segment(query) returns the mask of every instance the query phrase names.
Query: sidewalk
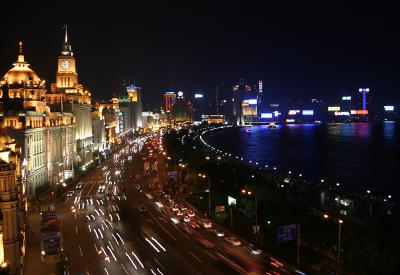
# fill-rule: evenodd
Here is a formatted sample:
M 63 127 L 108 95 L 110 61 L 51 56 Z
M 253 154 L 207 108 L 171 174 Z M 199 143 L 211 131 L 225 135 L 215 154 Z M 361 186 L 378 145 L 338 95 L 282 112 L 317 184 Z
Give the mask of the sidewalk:
M 33 205 L 27 215 L 27 228 L 26 232 L 27 244 L 25 263 L 23 271 L 23 274 L 29 275 L 33 274 L 42 275 L 56 274 L 56 265 L 57 259 L 53 256 L 47 256 L 44 264 L 41 261 L 41 227 L 40 223 L 41 219 L 40 212 L 37 205 Z

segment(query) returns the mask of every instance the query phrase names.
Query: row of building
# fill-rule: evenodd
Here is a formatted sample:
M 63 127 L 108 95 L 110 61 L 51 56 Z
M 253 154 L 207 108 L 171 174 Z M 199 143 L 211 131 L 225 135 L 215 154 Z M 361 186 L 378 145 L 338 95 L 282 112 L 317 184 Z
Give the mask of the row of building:
M 266 102 L 263 90 L 263 80 L 250 84 L 242 79 L 234 84 L 229 95 L 222 96 L 220 90 L 221 86 L 217 84 L 215 96 L 206 95 L 201 93 L 195 93 L 190 97 L 184 97 L 182 92 L 177 92 L 169 91 L 164 94 L 165 102 L 165 110 L 168 115 L 168 118 L 177 123 L 188 121 L 206 121 L 210 123 L 227 123 L 239 125 L 259 123 L 282 123 L 286 124 L 299 123 L 344 122 L 351 122 L 377 120 L 395 120 L 399 119 L 395 106 L 391 105 L 379 106 L 371 106 L 371 92 L 369 88 L 360 88 L 352 93 L 340 97 L 330 102 L 323 100 L 314 98 L 307 101 L 305 100 L 298 104 L 289 101 L 279 102 Z
M 133 85 L 126 87 L 126 95 L 119 97 L 115 97 L 108 101 L 92 101 L 91 94 L 78 80 L 76 62 L 66 30 L 63 46 L 57 58 L 58 65 L 54 83 L 48 89 L 46 81 L 41 79 L 30 67 L 23 53 L 23 45 L 20 41 L 18 56 L 13 66 L 0 80 L 0 266 L 8 266 L 12 274 L 21 268 L 21 256 L 25 252 L 24 214 L 28 207 L 28 202 L 35 194 L 39 187 L 48 184 L 52 185 L 59 184 L 72 177 L 77 169 L 85 170 L 86 166 L 119 141 L 119 137 L 124 133 L 141 130 L 142 123 L 141 88 Z

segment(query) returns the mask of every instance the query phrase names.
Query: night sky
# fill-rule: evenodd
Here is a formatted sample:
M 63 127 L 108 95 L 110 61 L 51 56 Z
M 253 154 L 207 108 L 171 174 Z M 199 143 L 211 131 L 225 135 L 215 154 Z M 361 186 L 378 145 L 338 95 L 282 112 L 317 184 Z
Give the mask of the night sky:
M 259 79 L 264 81 L 264 90 L 267 102 L 288 98 L 308 100 L 312 97 L 331 99 L 354 93 L 360 86 L 369 87 L 374 94 L 374 100 L 385 104 L 400 103 L 399 89 L 400 41 L 398 16 L 394 5 L 366 6 L 366 1 L 359 5 L 338 4 L 332 0 L 330 6 L 316 6 L 312 4 L 267 4 L 281 1 L 267 1 L 263 4 L 229 1 L 210 4 L 200 1 L 185 1 L 186 5 L 152 2 L 144 6 L 142 2 L 151 1 L 129 1 L 127 5 L 109 0 L 105 6 L 97 1 L 90 7 L 83 7 L 84 0 L 76 3 L 72 1 L 61 1 L 63 5 L 53 6 L 17 2 L 11 7 L 2 6 L 0 16 L 2 31 L 0 43 L 0 74 L 5 74 L 17 57 L 17 41 L 22 40 L 25 44 L 25 57 L 37 74 L 49 84 L 55 81 L 56 61 L 63 42 L 63 24 L 68 23 L 69 37 L 77 62 L 79 81 L 92 91 L 94 99 L 109 99 L 113 93 L 121 93 L 123 80 L 135 83 L 143 88 L 144 109 L 153 108 L 162 104 L 162 92 L 172 89 L 181 90 L 187 95 L 195 92 L 214 93 L 216 83 L 224 82 L 224 94 L 229 94 L 234 83 L 241 78 L 254 83 Z

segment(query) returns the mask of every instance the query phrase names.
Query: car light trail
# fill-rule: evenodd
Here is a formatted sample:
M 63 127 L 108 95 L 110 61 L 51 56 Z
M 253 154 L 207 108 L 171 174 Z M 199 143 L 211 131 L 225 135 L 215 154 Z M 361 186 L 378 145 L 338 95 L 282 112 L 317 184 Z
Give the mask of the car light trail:
M 144 266 L 140 260 L 134 252 L 133 251 L 131 252 L 133 256 L 134 256 L 141 266 L 143 269 L 144 267 Z
M 117 260 L 114 254 L 108 245 L 107 248 L 113 257 L 116 262 Z
M 157 270 L 161 275 L 163 275 L 163 274 L 159 269 L 158 267 Z
M 118 246 L 119 244 L 119 243 L 117 239 L 113 233 L 112 235 L 114 239 L 117 244 Z
M 156 248 L 158 247 L 154 246 L 154 244 L 147 238 L 144 239 L 157 251 L 157 253 L 161 252 Z
M 151 237 L 152 240 L 159 246 L 160 246 L 161 249 L 165 252 L 166 252 L 166 249 L 153 237 Z
M 119 238 L 122 244 L 124 244 L 124 240 L 122 238 L 119 233 L 116 233 L 116 234 Z
M 137 268 L 137 266 L 136 266 L 131 258 L 127 252 L 125 253 L 128 258 L 134 267 L 136 270 Z

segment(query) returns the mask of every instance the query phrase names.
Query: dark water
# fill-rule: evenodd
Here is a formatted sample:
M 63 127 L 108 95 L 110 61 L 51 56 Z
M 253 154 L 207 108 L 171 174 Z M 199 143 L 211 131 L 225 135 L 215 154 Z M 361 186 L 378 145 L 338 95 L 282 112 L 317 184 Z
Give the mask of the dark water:
M 291 171 L 303 174 L 306 179 L 323 180 L 331 182 L 338 182 L 348 190 L 365 192 L 368 188 L 373 192 L 383 195 L 390 194 L 398 198 L 400 194 L 400 123 L 385 122 L 387 123 L 364 123 L 317 125 L 306 124 L 302 125 L 278 126 L 274 129 L 270 129 L 266 126 L 253 126 L 250 133 L 245 132 L 248 128 L 237 128 L 226 130 L 215 131 L 207 137 L 207 142 L 215 147 L 243 158 L 248 161 L 258 162 L 262 165 L 276 166 L 281 171 Z

